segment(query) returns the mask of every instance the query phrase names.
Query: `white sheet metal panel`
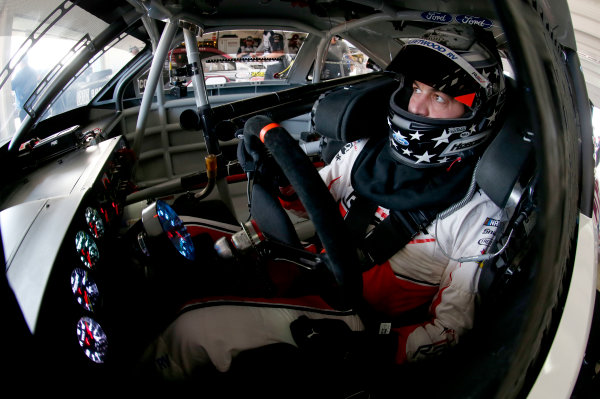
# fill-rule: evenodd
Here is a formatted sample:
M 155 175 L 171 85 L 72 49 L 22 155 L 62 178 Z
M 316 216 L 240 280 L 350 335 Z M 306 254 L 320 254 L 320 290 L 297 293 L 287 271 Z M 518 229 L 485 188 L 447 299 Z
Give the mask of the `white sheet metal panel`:
M 585 352 L 587 339 L 590 330 L 596 292 L 597 254 L 596 225 L 592 219 L 580 213 L 580 221 L 574 270 L 569 288 L 568 296 L 560 323 L 548 355 L 533 387 L 527 398 L 543 399 L 552 398 L 569 398 L 575 385 Z
M 587 86 L 588 94 L 591 100 L 596 106 L 600 106 L 600 1 L 596 0 L 568 0 L 568 3 L 574 28 L 577 45 L 577 49 Z

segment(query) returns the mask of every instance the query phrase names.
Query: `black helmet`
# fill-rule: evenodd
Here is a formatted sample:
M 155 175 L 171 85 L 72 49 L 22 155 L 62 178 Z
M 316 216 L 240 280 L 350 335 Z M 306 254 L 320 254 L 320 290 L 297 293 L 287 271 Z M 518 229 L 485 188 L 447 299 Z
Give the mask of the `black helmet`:
M 388 119 L 391 151 L 393 159 L 413 167 L 431 167 L 449 164 L 457 159 L 475 154 L 497 129 L 497 115 L 501 110 L 504 100 L 504 78 L 500 58 L 496 48 L 495 41 L 490 32 L 479 30 L 469 25 L 453 25 L 442 26 L 426 31 L 421 38 L 408 41 L 393 62 L 403 77 L 400 87 L 393 94 L 390 101 L 390 111 Z M 459 118 L 447 119 L 437 119 L 417 115 L 409 112 L 408 107 L 414 81 L 419 81 L 448 95 L 466 106 L 466 113 Z

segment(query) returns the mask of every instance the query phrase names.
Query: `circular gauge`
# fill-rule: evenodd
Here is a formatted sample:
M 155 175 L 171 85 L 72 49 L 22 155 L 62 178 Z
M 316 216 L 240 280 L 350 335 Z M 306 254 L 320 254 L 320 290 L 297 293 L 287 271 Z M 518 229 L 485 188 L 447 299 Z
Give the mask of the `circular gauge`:
M 195 251 L 191 236 L 182 221 L 176 213 L 168 204 L 159 200 L 143 210 L 142 215 L 142 221 L 149 236 L 156 237 L 164 232 L 177 251 L 187 259 L 190 260 L 195 260 Z
M 88 317 L 82 317 L 78 322 L 76 331 L 79 344 L 82 348 L 86 356 L 96 363 L 103 363 L 107 354 L 108 344 L 106 335 L 99 323 Z
M 80 268 L 75 268 L 71 275 L 71 281 L 72 291 L 78 303 L 87 311 L 93 311 L 99 299 L 99 292 L 96 284 L 89 274 L 87 270 Z
M 75 238 L 76 249 L 79 256 L 84 265 L 91 269 L 96 265 L 99 259 L 99 251 L 97 246 L 93 239 L 90 235 L 83 231 L 78 231 Z
M 86 222 L 91 233 L 95 238 L 99 238 L 103 236 L 104 232 L 104 223 L 100 214 L 96 209 L 91 207 L 87 207 L 85 211 L 85 216 Z
M 174 210 L 169 205 L 162 201 L 157 201 L 157 212 L 158 218 L 165 232 L 179 253 L 180 253 L 189 260 L 194 260 L 194 248 L 191 237 L 183 223 Z

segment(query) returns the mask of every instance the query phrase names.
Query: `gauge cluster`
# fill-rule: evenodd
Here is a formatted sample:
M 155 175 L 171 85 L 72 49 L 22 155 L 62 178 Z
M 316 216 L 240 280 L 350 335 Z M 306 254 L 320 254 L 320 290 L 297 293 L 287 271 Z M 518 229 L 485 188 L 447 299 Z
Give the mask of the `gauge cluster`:
M 96 310 L 100 307 L 101 295 L 93 273 L 100 261 L 100 253 L 98 241 L 102 240 L 105 230 L 105 222 L 100 215 L 100 213 L 95 207 L 87 206 L 84 212 L 86 230 L 78 230 L 75 234 L 75 251 L 80 261 L 80 265 L 75 265 L 71 273 L 70 283 L 74 298 L 81 307 L 85 314 L 90 314 L 91 316 L 84 315 L 78 320 L 76 330 L 78 341 L 85 355 L 95 363 L 103 363 L 107 355 L 108 347 L 108 339 L 100 323 L 93 318 Z
M 160 316 L 171 312 L 162 308 L 173 296 L 171 290 L 178 290 L 176 279 L 166 284 L 163 272 L 176 276 L 173 272 L 178 264 L 192 265 L 197 255 L 192 238 L 175 211 L 165 202 L 158 200 L 146 206 L 137 225 L 127 227 L 122 219 L 124 198 L 129 184 L 124 173 L 128 171 L 119 161 L 118 150 L 107 162 L 96 180 L 87 191 L 74 213 L 60 247 L 44 296 L 36 333 L 53 341 L 52 356 L 75 359 L 69 363 L 71 373 L 113 373 L 134 363 L 165 322 Z M 148 269 L 158 264 L 166 266 L 157 274 Z M 135 325 L 143 325 L 144 329 L 132 331 Z
M 83 380 L 93 374 L 99 383 L 105 374 L 118 375 L 137 361 L 145 349 L 173 314 L 172 301 L 182 290 L 177 267 L 193 267 L 197 255 L 192 238 L 176 213 L 167 203 L 159 200 L 150 203 L 133 226 L 126 226 L 123 216 L 125 199 L 132 190 L 130 178 L 134 160 L 123 138 L 115 138 L 93 146 L 70 152 L 54 163 L 49 163 L 34 171 L 20 182 L 21 192 L 4 203 L 2 232 L 13 232 L 14 244 L 11 248 L 7 274 L 33 336 L 35 349 L 47 370 L 59 361 L 60 370 Z
M 134 301 L 131 289 L 136 278 L 126 267 L 128 261 L 119 238 L 122 228 L 122 216 L 125 197 L 131 190 L 129 182 L 133 160 L 125 143 L 122 139 L 97 164 L 82 172 L 69 197 L 79 205 L 68 214 L 57 216 L 51 214 L 52 209 L 58 209 L 51 204 L 43 208 L 49 215 L 42 214 L 41 218 L 52 218 L 52 222 L 43 225 L 45 235 L 62 235 L 62 240 L 54 259 L 48 254 L 48 261 L 53 262 L 45 287 L 37 287 L 44 292 L 33 334 L 46 359 L 66 359 L 67 370 L 75 375 L 93 370 L 100 375 L 107 361 L 114 358 L 118 348 L 125 346 L 127 332 L 116 326 L 124 325 L 125 319 L 131 315 L 126 305 Z M 77 162 L 87 163 L 76 158 L 91 158 L 97 149 L 93 149 L 68 154 L 61 165 Z

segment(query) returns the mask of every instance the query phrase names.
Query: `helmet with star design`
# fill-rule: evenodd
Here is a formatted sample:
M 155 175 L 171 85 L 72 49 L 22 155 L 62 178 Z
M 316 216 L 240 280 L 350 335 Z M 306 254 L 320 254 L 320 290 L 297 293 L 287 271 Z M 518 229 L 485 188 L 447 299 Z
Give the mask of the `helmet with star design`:
M 492 33 L 481 28 L 468 25 L 450 24 L 427 30 L 420 38 L 407 41 L 388 69 L 398 72 L 401 78 L 400 87 L 391 95 L 388 120 L 390 148 L 393 158 L 398 162 L 417 168 L 447 166 L 457 160 L 479 154 L 501 126 L 500 115 L 504 101 L 505 87 L 501 60 Z

